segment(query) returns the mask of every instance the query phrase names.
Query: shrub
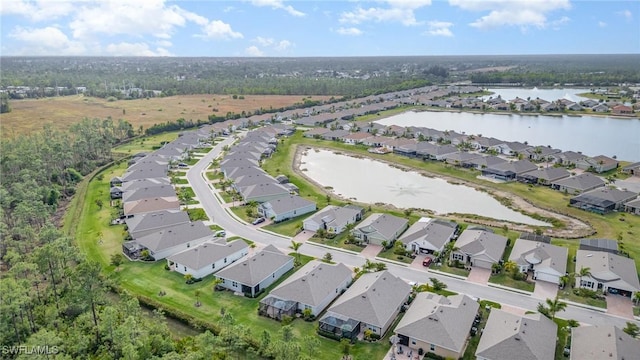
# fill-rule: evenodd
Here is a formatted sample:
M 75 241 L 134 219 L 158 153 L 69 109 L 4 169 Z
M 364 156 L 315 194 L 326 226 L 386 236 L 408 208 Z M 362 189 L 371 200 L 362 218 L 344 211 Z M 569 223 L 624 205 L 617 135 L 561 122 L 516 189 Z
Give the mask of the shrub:
M 283 326 L 291 324 L 292 320 L 293 322 L 293 318 L 292 316 L 284 315 L 281 318 L 281 323 Z

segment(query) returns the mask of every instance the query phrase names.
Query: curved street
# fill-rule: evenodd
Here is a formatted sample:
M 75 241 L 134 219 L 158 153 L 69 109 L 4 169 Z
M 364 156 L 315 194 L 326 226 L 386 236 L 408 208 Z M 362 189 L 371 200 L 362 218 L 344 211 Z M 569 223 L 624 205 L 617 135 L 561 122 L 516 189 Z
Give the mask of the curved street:
M 272 244 L 283 250 L 288 250 L 291 243 L 291 238 L 263 231 L 239 221 L 230 214 L 217 199 L 213 189 L 205 178 L 204 174 L 213 159 L 220 155 L 225 145 L 231 146 L 235 139 L 230 137 L 218 144 L 197 163 L 187 171 L 187 178 L 192 187 L 197 198 L 204 209 L 210 220 L 224 228 L 228 235 L 236 235 L 250 240 L 262 245 Z M 417 283 L 427 283 L 431 277 L 444 281 L 450 290 L 477 298 L 489 300 L 513 307 L 535 311 L 538 303 L 546 301 L 535 297 L 471 282 L 443 275 L 423 269 L 419 269 L 400 265 L 390 262 L 386 262 L 389 271 L 400 278 Z M 559 318 L 574 319 L 582 323 L 591 324 L 612 324 L 623 328 L 629 319 L 568 304 L 566 311 L 557 314 Z M 306 243 L 300 247 L 300 253 L 318 258 L 322 258 L 327 252 L 331 253 L 335 262 L 341 262 L 350 267 L 362 267 L 366 257 L 339 249 L 328 248 L 310 243 Z

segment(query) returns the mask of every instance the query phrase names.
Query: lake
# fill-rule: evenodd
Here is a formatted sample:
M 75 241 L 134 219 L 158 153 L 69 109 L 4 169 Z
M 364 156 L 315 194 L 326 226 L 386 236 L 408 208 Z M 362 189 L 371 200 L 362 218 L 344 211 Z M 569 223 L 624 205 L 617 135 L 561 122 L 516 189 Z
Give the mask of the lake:
M 609 117 L 585 116 L 562 116 L 503 114 L 488 113 L 480 114 L 461 112 L 407 112 L 380 120 L 375 122 L 385 125 L 414 126 L 427 127 L 443 131 L 450 130 L 462 133 L 494 137 L 501 140 L 527 142 L 532 145 L 550 146 L 566 151 L 570 150 L 584 153 L 589 156 L 604 155 L 611 157 L 615 155 L 618 159 L 635 162 L 640 160 L 640 120 Z
M 301 169 L 306 169 L 305 174 L 324 187 L 332 187 L 334 193 L 344 198 L 355 198 L 356 201 L 366 203 L 385 203 L 400 208 L 430 209 L 437 214 L 458 213 L 475 214 L 497 219 L 537 226 L 550 226 L 548 224 L 529 217 L 504 206 L 488 194 L 467 186 L 450 184 L 445 179 L 425 177 L 416 172 L 398 169 L 382 162 L 369 159 L 361 159 L 339 154 L 325 150 L 308 150 L 302 157 Z

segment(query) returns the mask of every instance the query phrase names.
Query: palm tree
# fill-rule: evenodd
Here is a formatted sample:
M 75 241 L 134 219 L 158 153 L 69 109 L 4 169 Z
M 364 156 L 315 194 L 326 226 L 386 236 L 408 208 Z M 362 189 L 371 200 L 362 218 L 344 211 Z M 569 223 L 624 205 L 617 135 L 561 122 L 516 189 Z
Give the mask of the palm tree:
M 585 277 L 589 277 L 591 276 L 590 269 L 589 267 L 581 267 L 580 271 L 577 273 L 580 278 L 582 284 L 582 278 Z M 582 285 L 581 283 L 580 285 Z
M 634 295 L 634 299 L 633 299 L 636 304 L 636 305 L 640 304 L 640 292 L 636 292 Z
M 302 242 L 296 242 L 292 240 L 290 248 L 294 250 L 296 253 L 297 260 L 299 263 L 299 253 L 298 251 L 301 246 L 302 246 Z
M 580 324 L 577 320 L 573 319 L 569 319 L 568 321 L 567 319 L 567 325 L 572 328 L 579 327 L 580 325 Z
M 566 309 L 567 304 L 559 301 L 557 295 L 555 299 L 551 299 L 547 298 L 546 301 L 546 305 L 539 303 L 538 306 L 538 311 L 548 317 L 552 320 L 554 320 L 557 313 Z
M 216 287 L 224 282 L 225 281 L 219 278 L 215 278 L 212 284 L 213 285 L 212 288 L 214 292 L 216 291 Z
M 195 290 L 194 295 L 196 299 L 195 305 L 196 307 L 200 307 L 201 305 L 200 301 L 199 303 L 200 290 Z
M 517 271 L 519 267 L 518 266 L 514 261 L 510 260 L 506 262 L 503 267 L 506 272 L 513 274 Z

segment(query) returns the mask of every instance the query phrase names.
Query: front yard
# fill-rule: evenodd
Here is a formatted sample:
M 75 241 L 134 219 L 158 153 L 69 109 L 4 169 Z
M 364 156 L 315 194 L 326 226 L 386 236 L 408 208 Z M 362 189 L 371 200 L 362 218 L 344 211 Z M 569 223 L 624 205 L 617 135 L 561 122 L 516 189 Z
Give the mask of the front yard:
M 596 299 L 588 297 L 585 297 L 577 295 L 573 292 L 574 289 L 570 287 L 565 287 L 565 289 L 560 289 L 558 292 L 558 297 L 565 300 L 572 301 L 578 303 L 605 309 L 607 308 L 606 300 L 602 299 Z
M 292 237 L 296 236 L 300 232 L 302 228 L 302 221 L 310 215 L 306 214 L 301 216 L 284 221 L 278 223 L 274 223 L 264 226 L 263 228 L 270 231 L 287 236 Z
M 518 280 L 514 279 L 510 274 L 502 273 L 499 274 L 495 274 L 490 276 L 489 281 L 491 283 L 497 284 L 508 287 L 529 292 L 533 292 L 535 287 L 535 283 L 524 280 Z
M 440 266 L 434 263 L 430 266 L 430 269 L 464 277 L 468 277 L 470 271 L 463 268 L 459 268 L 447 265 L 447 261 L 443 261 Z
M 340 234 L 339 234 L 333 238 L 319 237 L 315 236 L 310 238 L 308 241 L 324 245 L 341 248 L 352 251 L 359 252 L 363 250 L 365 246 L 353 244 L 352 243 L 346 244 L 347 237 L 347 233 L 346 231 Z

